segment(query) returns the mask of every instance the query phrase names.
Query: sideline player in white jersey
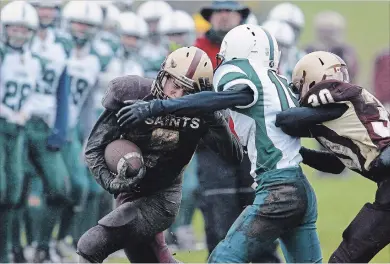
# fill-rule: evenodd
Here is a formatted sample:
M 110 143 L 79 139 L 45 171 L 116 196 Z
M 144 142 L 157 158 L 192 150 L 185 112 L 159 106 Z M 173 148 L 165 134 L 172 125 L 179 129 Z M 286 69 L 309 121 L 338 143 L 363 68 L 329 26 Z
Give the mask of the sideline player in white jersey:
M 73 212 L 66 217 L 73 218 L 72 222 L 74 230 L 73 235 L 73 244 L 76 244 L 80 235 L 97 221 L 89 210 L 95 206 L 93 204 L 96 199 L 97 194 L 100 190 L 96 189 L 93 179 L 88 176 L 86 169 L 79 158 L 82 151 L 82 142 L 85 138 L 80 135 L 80 129 L 84 128 L 84 131 L 89 131 L 95 119 L 94 106 L 94 99 L 98 86 L 99 75 L 102 68 L 102 60 L 96 48 L 93 44 L 97 33 L 103 22 L 103 16 L 101 8 L 97 3 L 89 1 L 70 1 L 63 7 L 63 22 L 67 30 L 72 36 L 74 47 L 71 52 L 67 67 L 70 76 L 69 121 L 68 129 L 70 134 L 68 148 L 64 148 L 64 156 L 68 156 L 73 158 L 72 177 L 75 181 L 71 184 L 76 186 L 82 186 L 81 190 L 76 189 L 74 195 L 78 196 L 80 202 Z M 86 115 L 84 119 L 81 115 Z M 67 234 L 66 229 L 63 234 Z
M 120 47 L 117 52 L 116 56 L 109 64 L 105 76 L 102 76 L 101 80 L 104 91 L 108 84 L 108 82 L 117 77 L 125 75 L 137 75 L 143 77 L 144 75 L 144 71 L 141 62 L 142 58 L 138 54 L 147 35 L 148 31 L 146 22 L 143 19 L 132 12 L 121 13 L 118 19 L 119 23 Z M 102 105 L 100 101 L 98 105 Z
M 268 15 L 267 20 L 274 20 L 281 21 L 285 22 L 291 26 L 294 32 L 295 39 L 294 40 L 294 44 L 291 48 L 287 57 L 286 60 L 289 66 L 287 70 L 289 74 L 290 78 L 293 70 L 296 64 L 306 53 L 302 50 L 298 48 L 298 44 L 302 33 L 302 31 L 305 25 L 305 19 L 304 14 L 300 8 L 296 5 L 291 3 L 281 3 L 272 8 Z
M 50 27 L 53 27 L 61 5 L 61 1 L 42 2 L 38 1 L 29 1 L 36 9 L 39 20 L 39 29 L 30 43 L 31 52 L 36 54 L 46 62 L 44 69 L 34 93 L 28 102 L 32 118 L 27 122 L 25 127 L 27 144 L 27 153 L 26 180 L 26 184 L 31 186 L 30 193 L 23 193 L 29 202 L 31 197 L 36 197 L 41 202 L 33 204 L 28 202 L 25 220 L 28 239 L 28 243 L 36 242 L 36 248 L 34 262 L 43 262 L 51 259 L 49 252 L 49 244 L 52 232 L 56 222 L 70 197 L 66 190 L 67 170 L 59 150 L 64 145 L 66 136 L 68 107 L 67 102 L 69 86 L 69 82 L 66 72 L 66 62 L 70 46 L 70 40 L 56 34 Z M 13 220 L 13 247 L 14 261 L 20 261 L 24 260 L 21 241 L 21 224 L 25 210 L 24 206 L 20 206 Z M 33 225 L 35 232 L 31 229 Z
M 172 9 L 170 5 L 164 1 L 160 0 L 152 0 L 144 2 L 140 5 L 137 11 L 137 15 L 141 17 L 147 22 L 148 26 L 148 38 L 146 42 L 143 46 L 140 52 L 141 55 L 144 59 L 144 63 L 145 77 L 152 78 L 156 78 L 158 72 L 163 61 L 168 53 L 167 49 L 161 42 L 161 37 L 158 31 L 158 25 L 159 21 L 163 16 L 172 12 Z
M 317 208 L 315 195 L 300 166 L 302 158 L 299 152 L 301 147 L 300 139 L 289 136 L 275 126 L 276 115 L 283 110 L 298 106 L 298 101 L 287 85 L 287 80 L 276 73 L 280 56 L 276 40 L 271 34 L 259 26 L 244 24 L 233 29 L 224 37 L 218 56 L 222 64 L 216 69 L 213 81 L 216 92 L 203 92 L 174 99 L 145 102 L 137 102 L 124 107 L 117 113 L 119 125 L 128 127 L 145 121 L 149 117 L 169 114 L 190 116 L 230 108 L 231 116 L 234 122 L 234 129 L 240 141 L 248 150 L 248 155 L 251 162 L 251 175 L 255 178 L 256 194 L 253 204 L 246 207 L 230 229 L 225 239 L 219 243 L 210 256 L 209 262 L 227 263 L 231 262 L 242 263 L 252 262 L 257 255 L 263 253 L 273 244 L 276 239 L 280 239 L 286 262 L 320 262 L 322 258 L 316 228 Z M 201 80 L 207 84 L 209 80 Z
M 161 37 L 162 42 L 168 49 L 170 53 L 177 49 L 183 47 L 187 46 L 191 46 L 195 41 L 196 36 L 196 32 L 195 23 L 193 19 L 189 14 L 184 11 L 180 10 L 176 10 L 163 16 L 160 20 L 158 24 L 158 31 Z
M 262 25 L 263 29 L 264 28 L 274 36 L 278 43 L 279 49 L 281 51 L 281 55 L 279 63 L 278 73 L 282 75 L 287 78 L 289 84 L 291 81 L 292 75 L 292 71 L 297 61 L 295 60 L 291 60 L 295 53 L 294 45 L 295 43 L 295 37 L 293 29 L 286 22 L 275 20 L 266 20 Z
M 23 203 L 22 198 L 24 179 L 24 171 L 25 158 L 24 154 L 25 132 L 25 124 L 29 119 L 31 114 L 27 102 L 35 91 L 37 86 L 38 79 L 42 74 L 44 66 L 41 59 L 31 53 L 28 44 L 33 36 L 39 25 L 38 16 L 33 6 L 24 1 L 13 1 L 2 8 L 0 18 L 2 30 L 2 34 L 0 45 L 0 262 L 7 263 L 10 261 L 8 251 L 11 247 L 11 229 L 13 216 L 16 212 L 15 208 L 19 207 Z
M 116 53 L 120 46 L 120 39 L 118 34 L 119 24 L 118 19 L 121 13 L 119 9 L 114 5 L 114 1 L 96 1 L 102 9 L 103 13 L 103 24 L 102 28 L 98 33 L 96 37 L 97 40 L 107 44 L 111 49 L 114 54 Z

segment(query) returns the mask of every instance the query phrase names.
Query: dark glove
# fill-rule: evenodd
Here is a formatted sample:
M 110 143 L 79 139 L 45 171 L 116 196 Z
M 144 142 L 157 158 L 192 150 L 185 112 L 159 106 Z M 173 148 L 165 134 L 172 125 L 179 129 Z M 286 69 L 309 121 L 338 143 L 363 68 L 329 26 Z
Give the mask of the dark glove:
M 146 171 L 145 167 L 143 167 L 136 176 L 132 177 L 126 177 L 125 172 L 127 170 L 122 170 L 122 172 L 120 171 L 118 175 L 114 178 L 109 185 L 109 189 L 110 193 L 117 194 L 124 192 L 130 193 L 131 192 L 137 192 L 138 190 L 138 183 L 142 180 L 144 176 Z
M 126 105 L 120 109 L 116 115 L 118 118 L 117 122 L 121 126 L 133 126 L 138 124 L 144 121 L 148 118 L 154 116 L 158 116 L 163 114 L 163 109 L 162 102 L 159 100 L 146 101 L 136 100 L 129 100 L 124 102 Z
M 209 79 L 210 78 L 199 78 L 199 90 L 202 91 L 214 91 L 214 88 L 212 84 Z

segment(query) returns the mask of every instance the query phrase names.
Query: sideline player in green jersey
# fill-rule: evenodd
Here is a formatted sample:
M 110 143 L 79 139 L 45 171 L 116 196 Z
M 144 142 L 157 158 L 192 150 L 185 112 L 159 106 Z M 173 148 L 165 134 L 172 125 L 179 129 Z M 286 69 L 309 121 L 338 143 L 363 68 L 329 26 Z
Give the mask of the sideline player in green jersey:
M 3 42 L 0 42 L 0 162 L 0 262 L 4 263 L 9 261 L 9 252 L 11 239 L 12 221 L 13 216 L 22 202 L 22 193 L 24 178 L 23 166 L 24 160 L 25 125 L 31 114 L 27 106 L 29 100 L 36 89 L 38 80 L 42 73 L 44 66 L 39 58 L 31 53 L 28 44 L 38 27 L 38 17 L 34 7 L 24 1 L 14 1 L 4 6 L 1 11 L 0 20 L 3 27 Z

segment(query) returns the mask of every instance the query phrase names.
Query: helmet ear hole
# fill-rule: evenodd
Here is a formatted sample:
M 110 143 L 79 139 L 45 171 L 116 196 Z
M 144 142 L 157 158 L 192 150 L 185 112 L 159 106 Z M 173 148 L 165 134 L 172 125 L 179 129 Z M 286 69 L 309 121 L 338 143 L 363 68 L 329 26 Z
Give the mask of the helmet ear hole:
M 314 81 L 309 84 L 309 88 L 311 88 L 317 83 Z

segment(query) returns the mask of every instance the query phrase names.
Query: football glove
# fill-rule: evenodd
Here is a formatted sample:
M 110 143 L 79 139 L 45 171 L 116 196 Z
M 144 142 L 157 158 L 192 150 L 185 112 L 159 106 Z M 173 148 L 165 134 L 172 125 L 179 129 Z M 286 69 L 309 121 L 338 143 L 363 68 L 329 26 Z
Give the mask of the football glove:
M 138 190 L 138 184 L 144 177 L 146 170 L 144 166 L 139 172 L 138 174 L 133 177 L 126 177 L 125 172 L 119 172 L 119 174 L 113 179 L 109 185 L 109 189 L 110 193 L 117 194 L 124 192 L 128 193 L 137 192 Z
M 121 127 L 125 126 L 129 127 L 130 126 L 134 126 L 144 121 L 148 118 L 154 116 L 158 116 L 163 114 L 163 109 L 162 102 L 159 100 L 146 101 L 136 100 L 129 100 L 124 102 L 125 106 L 120 109 L 116 115 L 118 119 L 117 122 Z

